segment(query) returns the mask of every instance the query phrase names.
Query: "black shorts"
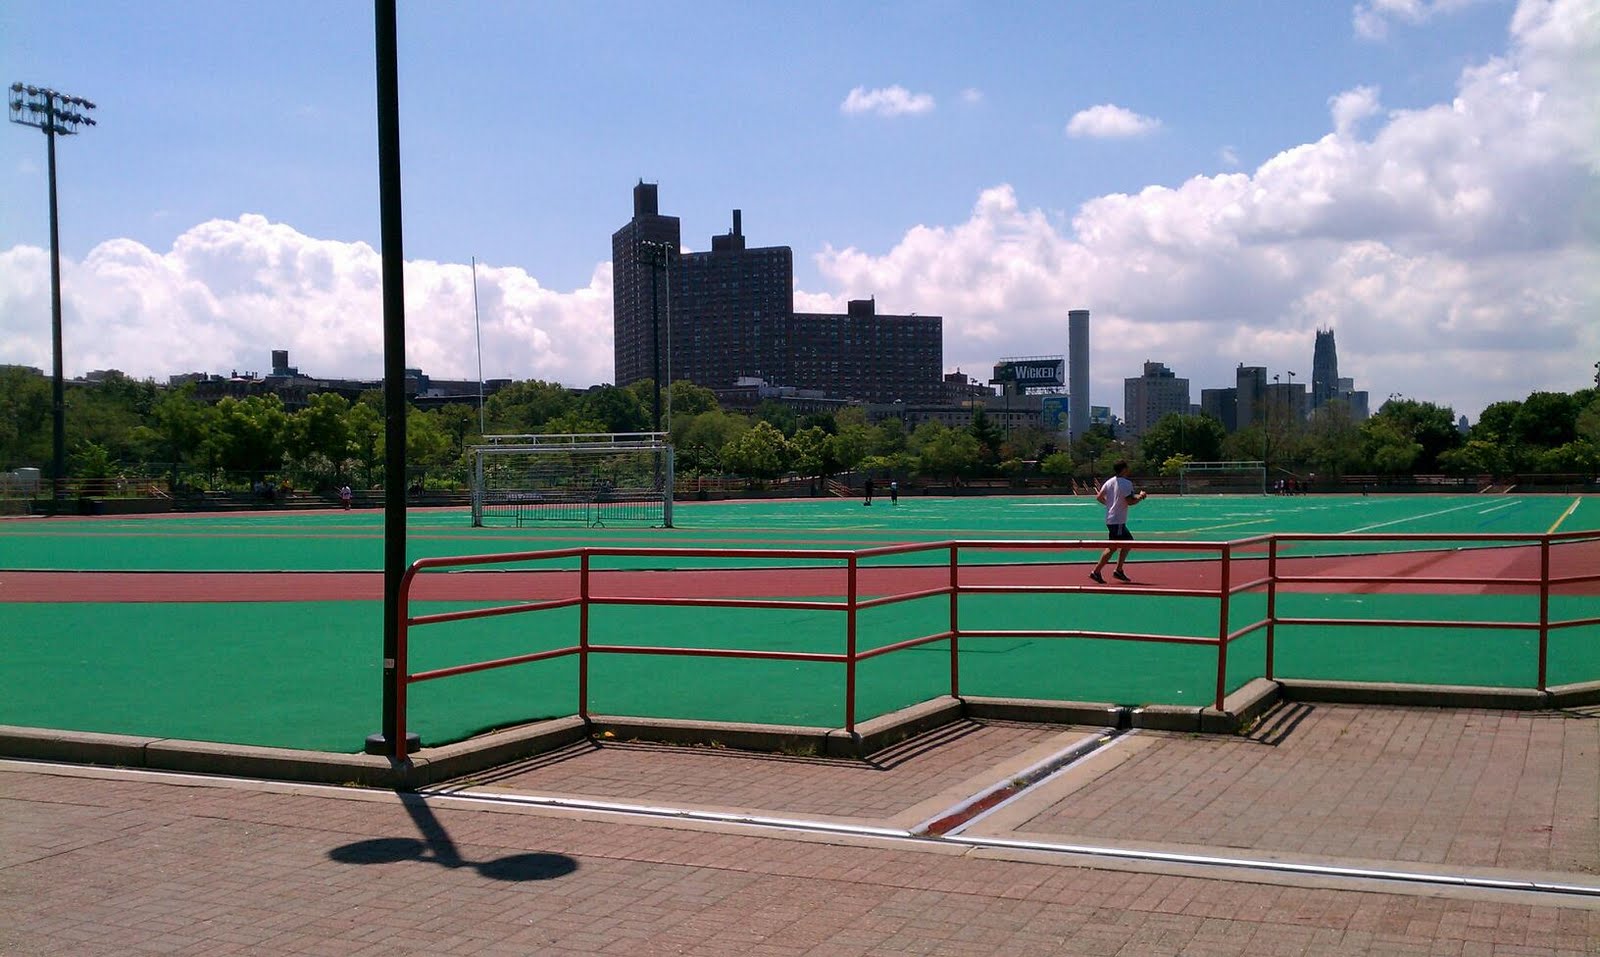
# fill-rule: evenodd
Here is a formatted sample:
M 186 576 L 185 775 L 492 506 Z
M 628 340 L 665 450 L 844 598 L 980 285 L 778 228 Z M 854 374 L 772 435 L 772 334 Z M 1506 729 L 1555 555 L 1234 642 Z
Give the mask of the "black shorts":
M 1115 541 L 1133 541 L 1133 536 L 1126 524 L 1107 525 L 1110 540 Z

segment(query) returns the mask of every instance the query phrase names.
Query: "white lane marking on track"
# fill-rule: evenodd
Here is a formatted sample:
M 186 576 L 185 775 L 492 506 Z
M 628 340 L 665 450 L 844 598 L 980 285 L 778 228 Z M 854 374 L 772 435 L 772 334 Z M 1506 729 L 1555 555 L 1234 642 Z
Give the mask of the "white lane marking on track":
M 1511 500 L 1499 505 L 1493 506 L 1487 509 L 1481 510 L 1478 514 L 1483 515 L 1505 508 L 1520 504 L 1522 504 L 1515 500 Z
M 1477 507 L 1477 502 L 1467 504 L 1420 515 L 1408 516 L 1393 520 L 1374 524 L 1350 530 L 1347 534 L 1355 534 L 1406 522 L 1417 521 L 1462 510 Z

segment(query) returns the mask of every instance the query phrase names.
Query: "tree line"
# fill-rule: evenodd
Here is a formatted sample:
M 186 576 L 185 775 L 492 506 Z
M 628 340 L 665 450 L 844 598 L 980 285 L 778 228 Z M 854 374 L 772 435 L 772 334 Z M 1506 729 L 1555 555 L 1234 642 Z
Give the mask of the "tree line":
M 1062 484 L 1106 476 L 1116 460 L 1127 459 L 1141 475 L 1174 474 L 1183 461 L 1264 460 L 1273 470 L 1332 479 L 1342 475 L 1600 473 L 1600 391 L 1536 392 L 1521 401 L 1495 402 L 1464 436 L 1450 408 L 1411 399 L 1394 399 L 1360 423 L 1337 401 L 1300 423 L 1280 416 L 1231 434 L 1209 415 L 1168 415 L 1134 442 L 1098 425 L 1068 446 L 1057 434 L 1038 428 L 1003 430 L 980 407 L 965 428 L 890 418 L 873 423 L 859 407 L 802 415 L 782 403 L 766 402 L 749 414 L 721 408 L 711 391 L 680 380 L 665 392 L 679 476 L 716 475 L 763 481 L 786 475 L 819 478 L 860 471 L 940 482 L 1040 476 Z M 372 489 L 382 485 L 385 442 L 381 389 L 364 392 L 353 401 L 333 392 L 311 395 L 304 407 L 290 412 L 273 393 L 201 402 L 191 385 L 167 388 L 113 373 L 97 384 L 74 385 L 65 392 L 69 477 L 79 481 L 158 481 L 173 489 L 245 489 L 259 482 L 320 492 L 345 484 Z M 651 429 L 654 386 L 648 381 L 574 391 L 555 383 L 532 380 L 512 383 L 486 399 L 481 432 L 478 409 L 464 403 L 406 413 L 407 481 L 438 489 L 464 488 L 470 478 L 470 448 L 486 434 L 643 432 Z M 51 457 L 50 384 L 30 369 L 0 366 L 0 468 L 47 467 Z

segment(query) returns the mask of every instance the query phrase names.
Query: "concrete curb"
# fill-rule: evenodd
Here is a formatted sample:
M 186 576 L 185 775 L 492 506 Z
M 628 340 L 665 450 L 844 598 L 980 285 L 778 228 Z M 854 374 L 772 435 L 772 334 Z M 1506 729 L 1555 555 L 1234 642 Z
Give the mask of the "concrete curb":
M 1278 682 L 1257 677 L 1226 697 L 1222 710 L 1208 707 L 1161 705 L 1151 705 L 1134 708 L 1129 716 L 1129 726 L 1142 729 L 1213 734 L 1237 734 L 1280 699 L 1281 690 Z
M 1040 723 L 1084 725 L 1119 729 L 1128 727 L 1128 708 L 1109 703 L 1053 701 L 1049 700 L 995 697 L 963 697 L 964 714 L 969 717 Z
M 1279 679 L 1284 700 L 1393 706 L 1514 710 L 1541 710 L 1551 707 L 1550 694 L 1532 689 L 1367 682 L 1313 681 L 1299 679 Z
M 1550 708 L 1564 708 L 1590 706 L 1600 704 L 1600 682 L 1584 682 L 1550 687 L 1548 691 Z
M 723 746 L 746 750 L 859 758 L 963 717 L 1213 734 L 1237 734 L 1279 700 L 1411 707 L 1540 710 L 1600 704 L 1600 682 L 1563 685 L 1547 690 L 1256 678 L 1226 698 L 1222 710 L 1192 706 L 1150 705 L 1131 709 L 1113 704 L 982 697 L 936 697 L 860 723 L 852 736 L 844 729 L 591 715 L 589 721 L 572 716 L 527 724 L 416 752 L 404 765 L 377 756 L 0 725 L 0 757 L 397 789 L 404 790 L 448 780 L 550 751 L 595 735 L 686 745 Z

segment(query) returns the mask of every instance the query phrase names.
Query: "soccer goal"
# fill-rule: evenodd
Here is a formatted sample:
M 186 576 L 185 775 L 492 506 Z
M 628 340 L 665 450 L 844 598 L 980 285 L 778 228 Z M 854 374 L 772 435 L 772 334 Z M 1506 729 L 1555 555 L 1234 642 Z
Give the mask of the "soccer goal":
M 673 451 L 665 433 L 600 433 L 545 435 L 485 435 L 486 445 L 473 446 L 472 526 L 504 527 L 551 525 L 607 526 L 617 525 L 672 527 Z
M 1181 466 L 1179 472 L 1179 490 L 1182 495 L 1208 494 L 1267 494 L 1267 469 L 1263 461 L 1190 461 Z

